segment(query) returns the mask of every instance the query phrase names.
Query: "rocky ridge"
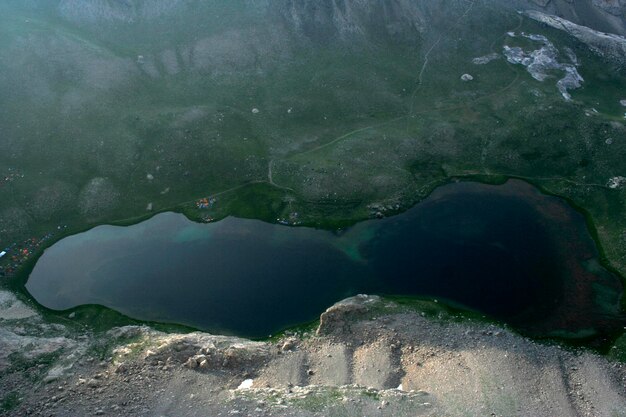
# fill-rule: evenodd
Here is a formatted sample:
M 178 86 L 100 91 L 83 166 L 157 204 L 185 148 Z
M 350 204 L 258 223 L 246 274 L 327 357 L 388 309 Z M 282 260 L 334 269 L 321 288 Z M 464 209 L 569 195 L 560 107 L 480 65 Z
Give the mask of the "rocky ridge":
M 555 15 L 580 25 L 586 26 L 594 30 L 613 33 L 621 35 L 626 35 L 626 3 L 622 0 L 518 0 L 509 2 L 518 10 L 534 9 L 549 14 Z
M 618 35 L 597 31 L 584 26 L 578 25 L 565 19 L 555 16 L 536 11 L 527 11 L 523 14 L 530 18 L 567 33 L 585 44 L 596 53 L 612 61 L 617 62 L 622 64 L 626 62 L 626 38 Z
M 1 347 L 5 360 L 0 363 L 0 391 L 5 393 L 1 415 L 68 416 L 106 415 L 111 416 L 350 416 L 440 416 L 483 415 L 626 416 L 626 366 L 584 350 L 570 350 L 531 341 L 497 325 L 457 318 L 441 311 L 435 315 L 406 307 L 372 296 L 361 295 L 340 302 L 323 313 L 317 330 L 289 332 L 275 340 L 260 342 L 203 333 L 166 334 L 141 325 L 116 328 L 100 335 L 77 333 L 59 325 L 43 329 L 39 315 L 15 315 L 15 310 L 29 311 L 22 302 L 3 293 Z
M 283 16 L 287 22 L 299 32 L 306 35 L 327 37 L 331 35 L 347 36 L 357 33 L 363 33 L 373 26 L 379 31 L 393 33 L 421 31 L 425 22 L 435 14 L 431 12 L 441 6 L 439 1 L 379 0 L 361 0 L 357 1 L 343 0 L 277 0 L 249 1 L 242 2 L 245 7 L 265 10 L 269 15 L 277 12 Z M 192 9 L 197 6 L 194 0 L 93 0 L 89 1 L 77 0 L 59 0 L 57 8 L 61 17 L 77 23 L 116 22 L 130 24 L 172 15 L 181 9 Z M 531 8 L 559 16 L 578 24 L 588 26 L 596 30 L 626 35 L 626 2 L 621 0 L 507 0 L 493 3 L 499 7 L 522 10 Z M 445 4 L 447 8 L 466 8 L 468 3 L 460 1 L 452 4 Z

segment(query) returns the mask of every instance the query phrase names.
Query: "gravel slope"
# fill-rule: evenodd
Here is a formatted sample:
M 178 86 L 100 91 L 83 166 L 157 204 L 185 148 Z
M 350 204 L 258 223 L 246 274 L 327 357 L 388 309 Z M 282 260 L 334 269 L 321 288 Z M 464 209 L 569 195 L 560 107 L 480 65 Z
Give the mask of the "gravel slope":
M 110 416 L 416 416 L 626 416 L 626 366 L 584 350 L 574 351 L 534 342 L 495 325 L 463 320 L 441 313 L 435 318 L 372 296 L 357 296 L 337 304 L 325 312 L 316 331 L 291 333 L 271 342 L 257 342 L 202 333 L 164 334 L 145 327 L 116 328 L 103 335 L 76 334 L 60 326 L 45 324 L 36 314 L 14 314 L 25 306 L 8 295 L 3 298 L 1 314 L 4 330 L 0 335 L 0 349 L 5 360 L 0 362 L 0 392 L 11 393 L 12 408 L 0 415 L 73 416 L 105 415 Z

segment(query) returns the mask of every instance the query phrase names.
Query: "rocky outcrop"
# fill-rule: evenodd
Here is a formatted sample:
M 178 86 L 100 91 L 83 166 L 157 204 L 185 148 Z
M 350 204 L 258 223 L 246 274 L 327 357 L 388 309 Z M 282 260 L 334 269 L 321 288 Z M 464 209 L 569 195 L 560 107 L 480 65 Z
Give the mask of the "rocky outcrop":
M 0 291 L 0 320 L 16 320 L 27 319 L 36 316 L 36 312 L 30 307 L 21 301 L 12 293 L 5 291 Z
M 514 47 L 504 46 L 504 53 L 509 63 L 519 65 L 525 66 L 534 79 L 542 82 L 551 77 L 550 73 L 558 71 L 562 73 L 562 77 L 557 82 L 557 88 L 561 93 L 565 100 L 571 100 L 570 89 L 575 89 L 580 88 L 584 80 L 577 70 L 577 59 L 572 51 L 569 55 L 570 62 L 559 62 L 558 58 L 559 54 L 558 49 L 544 35 L 526 34 L 519 35 L 543 45 L 539 48 L 532 51 L 525 51 L 520 47 Z M 516 37 L 515 33 L 508 36 Z
M 507 2 L 519 10 L 523 10 L 532 9 L 564 18 L 574 23 L 585 26 L 595 30 L 623 35 L 626 35 L 626 2 L 623 0 L 508 0 Z
M 273 0 L 270 6 L 272 11 L 278 11 L 287 25 L 291 27 L 296 34 L 315 40 L 326 40 L 334 38 L 347 39 L 352 39 L 356 37 L 369 37 L 373 40 L 377 37 L 390 37 L 399 40 L 409 40 L 417 38 L 427 23 L 427 13 L 430 8 L 438 6 L 431 2 L 416 2 L 408 0 L 370 0 L 362 1 L 340 0 Z M 456 1 L 447 5 L 449 13 L 453 13 L 459 6 Z
M 164 333 L 143 325 L 115 328 L 103 334 L 84 333 L 59 325 L 46 325 L 38 315 L 14 313 L 20 302 L 0 291 L 0 323 L 0 391 L 6 397 L 0 416 L 31 415 L 182 416 L 223 415 L 317 417 L 321 416 L 376 415 L 380 417 L 490 415 L 626 416 L 626 366 L 584 350 L 570 351 L 554 345 L 539 344 L 498 326 L 456 317 L 435 303 L 423 303 L 418 307 L 404 307 L 379 297 L 362 295 L 338 303 L 323 313 L 317 332 L 295 331 L 273 341 L 254 342 L 245 339 L 195 332 L 186 334 Z
M 298 34 L 315 39 L 350 38 L 355 35 L 390 36 L 401 38 L 414 37 L 439 14 L 443 20 L 446 15 L 451 21 L 456 10 L 464 10 L 469 5 L 465 2 L 448 2 L 443 6 L 440 1 L 380 0 L 275 0 L 253 1 L 240 2 L 248 10 L 254 9 L 259 15 L 272 16 L 280 15 Z M 99 22 L 122 23 L 129 24 L 173 15 L 183 10 L 192 10 L 199 5 L 193 0 L 60 0 L 57 8 L 62 17 L 72 22 L 93 24 Z M 562 17 L 571 21 L 597 30 L 626 35 L 626 0 L 507 0 L 493 2 L 496 7 L 523 9 L 531 8 Z
M 368 304 L 381 302 L 380 297 L 364 295 L 358 295 L 358 296 L 347 299 L 336 304 L 325 311 L 320 318 L 320 324 L 316 332 L 317 335 L 326 335 L 338 332 L 345 332 L 350 331 L 349 327 L 350 323 L 354 321 L 354 317 L 365 313 L 368 309 Z
M 626 38 L 622 36 L 596 31 L 587 27 L 579 25 L 557 16 L 549 15 L 536 11 L 527 11 L 523 14 L 533 19 L 560 30 L 564 31 L 590 47 L 594 51 L 598 54 L 610 60 L 621 64 L 626 63 Z

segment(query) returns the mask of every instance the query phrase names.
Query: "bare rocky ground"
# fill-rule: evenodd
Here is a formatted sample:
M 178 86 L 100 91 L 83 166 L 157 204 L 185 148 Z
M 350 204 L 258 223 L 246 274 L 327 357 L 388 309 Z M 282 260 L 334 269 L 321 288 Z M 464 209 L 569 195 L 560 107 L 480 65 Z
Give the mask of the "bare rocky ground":
M 446 315 L 428 315 L 373 296 L 357 296 L 337 304 L 324 313 L 316 330 L 293 332 L 271 341 L 258 342 L 203 333 L 165 334 L 146 327 L 121 327 L 100 335 L 72 331 L 60 324 L 49 324 L 10 293 L 0 291 L 0 389 L 4 416 L 282 416 L 605 416 L 626 416 L 626 366 L 585 350 L 571 350 L 528 340 L 502 327 Z

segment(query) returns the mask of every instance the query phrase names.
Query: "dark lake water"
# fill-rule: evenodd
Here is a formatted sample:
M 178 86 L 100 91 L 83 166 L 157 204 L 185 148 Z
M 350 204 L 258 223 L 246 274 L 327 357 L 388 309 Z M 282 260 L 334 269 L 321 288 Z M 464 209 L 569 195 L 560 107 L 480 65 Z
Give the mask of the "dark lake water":
M 305 228 L 295 228 L 233 217 L 211 224 L 196 224 L 179 214 L 165 213 L 131 227 L 102 226 L 61 240 L 45 251 L 29 277 L 26 287 L 38 302 L 52 309 L 62 310 L 85 304 L 101 304 L 138 319 L 180 323 L 211 331 L 250 336 L 265 336 L 287 326 L 312 320 L 336 301 L 360 293 L 411 295 L 439 298 L 478 311 L 538 334 L 575 334 L 583 336 L 611 331 L 619 321 L 620 279 L 599 265 L 597 250 L 587 230 L 583 217 L 558 198 L 547 196 L 525 183 L 513 180 L 499 187 L 474 183 L 455 183 L 437 189 L 429 198 L 403 214 L 390 218 L 363 222 L 341 233 Z

